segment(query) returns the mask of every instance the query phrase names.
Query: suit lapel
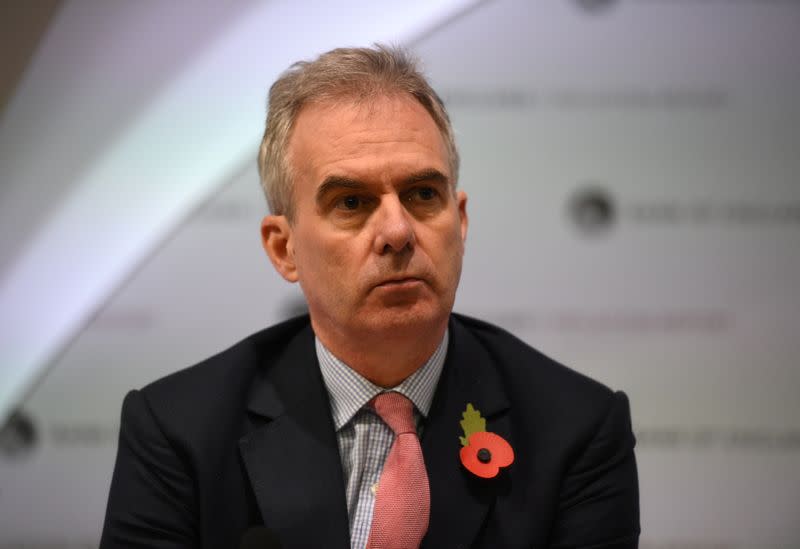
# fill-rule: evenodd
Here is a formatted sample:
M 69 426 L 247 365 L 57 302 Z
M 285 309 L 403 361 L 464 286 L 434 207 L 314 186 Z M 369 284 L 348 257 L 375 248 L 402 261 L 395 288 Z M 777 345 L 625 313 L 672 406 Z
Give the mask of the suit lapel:
M 262 376 L 254 385 L 248 405 L 255 428 L 240 440 L 240 450 L 265 525 L 277 533 L 285 547 L 316 547 L 349 548 L 349 526 L 342 468 L 328 398 L 316 359 L 312 330 L 308 326 L 290 342 L 282 356 L 271 366 L 262 370 Z
M 508 475 L 503 472 L 495 479 L 481 479 L 471 474 L 461 465 L 459 455 L 460 446 L 459 436 L 463 435 L 459 422 L 467 403 L 472 403 L 487 420 L 487 430 L 496 432 L 509 440 L 505 413 L 509 405 L 492 359 L 481 344 L 454 316 L 450 319 L 450 343 L 447 357 L 422 438 L 422 446 L 431 489 L 431 505 L 430 526 L 422 544 L 422 548 L 457 547 L 470 547 L 479 533 L 489 510 L 493 505 L 497 494 L 508 489 Z

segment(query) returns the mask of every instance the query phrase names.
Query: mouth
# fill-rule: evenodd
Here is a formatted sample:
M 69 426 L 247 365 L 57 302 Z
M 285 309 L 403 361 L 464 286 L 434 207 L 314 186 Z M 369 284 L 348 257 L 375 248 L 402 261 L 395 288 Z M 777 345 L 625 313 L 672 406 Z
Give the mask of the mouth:
M 395 288 L 399 289 L 404 288 L 411 288 L 424 282 L 421 278 L 413 277 L 398 277 L 385 280 L 379 283 L 374 287 L 379 288 L 383 288 L 390 289 Z

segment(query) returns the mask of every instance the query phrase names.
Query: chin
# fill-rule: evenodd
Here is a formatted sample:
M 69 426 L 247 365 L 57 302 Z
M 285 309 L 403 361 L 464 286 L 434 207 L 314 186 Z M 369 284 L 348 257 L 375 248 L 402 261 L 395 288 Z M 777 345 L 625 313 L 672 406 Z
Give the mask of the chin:
M 386 332 L 386 337 L 411 335 L 428 333 L 446 324 L 449 317 L 450 311 L 439 308 L 413 306 L 411 307 L 391 307 L 363 316 L 364 331 L 375 332 Z

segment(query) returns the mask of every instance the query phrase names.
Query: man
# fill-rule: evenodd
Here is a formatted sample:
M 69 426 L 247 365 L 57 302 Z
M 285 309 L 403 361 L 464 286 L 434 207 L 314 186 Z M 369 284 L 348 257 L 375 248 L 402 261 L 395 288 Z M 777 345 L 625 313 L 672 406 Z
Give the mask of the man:
M 439 98 L 402 51 L 379 48 L 334 50 L 309 63 L 298 63 L 273 85 L 258 166 L 271 210 L 261 226 L 264 248 L 277 271 L 289 282 L 300 282 L 310 314 L 264 330 L 205 362 L 130 393 L 123 406 L 119 449 L 101 547 L 235 547 L 252 532 L 268 532 L 283 547 L 481 547 L 636 547 L 639 533 L 637 479 L 627 398 L 552 361 L 499 328 L 451 312 L 460 275 L 468 222 L 465 193 L 456 190 L 458 157 L 448 116 Z

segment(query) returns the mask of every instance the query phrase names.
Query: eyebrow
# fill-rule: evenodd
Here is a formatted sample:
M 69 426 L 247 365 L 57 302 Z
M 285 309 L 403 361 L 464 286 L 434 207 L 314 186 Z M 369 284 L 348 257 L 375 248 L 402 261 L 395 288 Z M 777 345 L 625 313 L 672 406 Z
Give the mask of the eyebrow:
M 318 203 L 323 201 L 324 197 L 331 192 L 343 189 L 362 190 L 367 186 L 365 184 L 354 179 L 336 175 L 326 177 L 322 184 L 318 188 L 316 194 L 316 200 Z
M 449 184 L 449 178 L 438 170 L 434 169 L 429 169 L 413 174 L 404 180 L 405 185 L 423 182 L 427 182 L 443 184 Z
M 322 183 L 318 188 L 316 194 L 316 201 L 319 202 L 323 200 L 325 196 L 331 192 L 343 189 L 356 190 L 363 190 L 369 186 L 365 183 L 355 179 L 343 176 L 332 175 L 325 178 Z M 411 175 L 402 180 L 401 185 L 406 186 L 422 182 L 429 182 L 437 184 L 449 184 L 449 178 L 437 169 L 427 169 Z

